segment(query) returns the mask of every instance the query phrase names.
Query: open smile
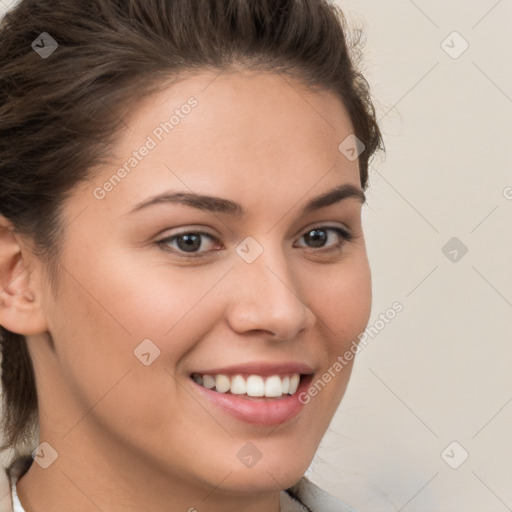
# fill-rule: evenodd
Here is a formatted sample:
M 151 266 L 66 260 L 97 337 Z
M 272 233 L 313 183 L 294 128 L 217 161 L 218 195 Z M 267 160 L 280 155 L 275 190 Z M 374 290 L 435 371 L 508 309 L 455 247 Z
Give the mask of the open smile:
M 298 371 L 285 371 L 285 369 L 270 368 L 266 370 L 255 370 L 249 371 L 233 370 L 198 372 L 193 372 L 190 377 L 197 392 L 205 399 L 233 417 L 246 423 L 265 426 L 278 425 L 286 422 L 297 416 L 303 409 L 305 405 L 298 400 L 301 391 L 306 390 L 313 378 L 313 373 L 307 369 L 307 373 L 302 373 Z
M 239 374 L 232 376 L 221 374 L 214 375 L 193 373 L 191 378 L 198 384 L 208 389 L 211 389 L 219 393 L 229 393 L 235 395 L 244 395 L 247 397 L 255 397 L 278 398 L 284 396 L 290 396 L 295 394 L 298 388 L 300 381 L 300 374 L 296 373 L 281 375 L 262 376 L 253 374 L 246 376 Z

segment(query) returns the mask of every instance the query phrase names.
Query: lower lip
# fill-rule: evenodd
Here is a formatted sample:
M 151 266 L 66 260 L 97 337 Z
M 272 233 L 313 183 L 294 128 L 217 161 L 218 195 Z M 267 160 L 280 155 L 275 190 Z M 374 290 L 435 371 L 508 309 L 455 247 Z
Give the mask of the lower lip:
M 286 422 L 297 416 L 302 410 L 304 406 L 298 399 L 302 391 L 306 390 L 313 377 L 309 376 L 302 376 L 298 389 L 294 395 L 277 398 L 242 398 L 246 395 L 236 395 L 228 393 L 220 393 L 204 387 L 196 383 L 191 379 L 192 383 L 201 394 L 214 404 L 237 419 L 247 423 L 265 426 L 275 426 Z

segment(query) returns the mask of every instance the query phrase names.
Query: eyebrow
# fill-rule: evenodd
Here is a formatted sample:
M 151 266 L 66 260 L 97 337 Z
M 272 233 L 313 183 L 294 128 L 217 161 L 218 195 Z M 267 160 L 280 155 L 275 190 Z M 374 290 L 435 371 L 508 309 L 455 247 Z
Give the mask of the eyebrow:
M 184 205 L 206 211 L 230 215 L 238 218 L 245 215 L 245 210 L 239 203 L 226 199 L 193 193 L 173 192 L 165 192 L 137 204 L 129 213 L 131 214 L 154 205 L 171 203 Z M 349 198 L 354 198 L 363 204 L 366 202 L 366 197 L 363 191 L 359 188 L 351 184 L 346 183 L 310 200 L 301 210 L 301 214 L 305 215 L 317 210 L 324 208 Z

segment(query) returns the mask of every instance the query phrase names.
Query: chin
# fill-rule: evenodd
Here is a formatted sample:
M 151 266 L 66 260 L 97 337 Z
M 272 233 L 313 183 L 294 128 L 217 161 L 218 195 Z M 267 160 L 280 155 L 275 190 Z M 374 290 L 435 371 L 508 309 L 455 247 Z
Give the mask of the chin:
M 310 465 L 315 451 L 299 445 L 292 450 L 286 449 L 281 450 L 277 447 L 272 449 L 268 447 L 261 450 L 261 459 L 247 460 L 247 466 L 238 460 L 236 464 L 231 463 L 223 473 L 230 476 L 223 482 L 222 486 L 227 492 L 242 493 L 260 493 L 281 491 L 290 487 L 300 480 Z M 216 479 L 221 472 L 216 472 Z
M 272 492 L 280 492 L 292 486 L 299 481 L 307 469 L 308 463 L 305 467 L 295 468 L 284 468 L 287 462 L 283 462 L 279 467 L 268 467 L 257 469 L 253 468 L 247 471 L 241 470 L 231 474 L 222 485 L 225 491 L 229 493 L 239 494 L 260 494 Z

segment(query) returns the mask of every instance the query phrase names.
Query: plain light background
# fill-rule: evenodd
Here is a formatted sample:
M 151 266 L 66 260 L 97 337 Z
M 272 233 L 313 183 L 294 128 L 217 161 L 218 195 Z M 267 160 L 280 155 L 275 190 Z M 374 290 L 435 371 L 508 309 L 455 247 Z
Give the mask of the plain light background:
M 441 1 L 411 0 L 339 0 L 352 28 L 363 27 L 366 41 L 362 68 L 371 85 L 386 144 L 386 157 L 375 159 L 370 174 L 369 200 L 363 214 L 373 281 L 373 309 L 369 325 L 378 331 L 358 355 L 349 388 L 308 473 L 311 480 L 360 511 L 453 512 L 504 512 L 512 509 L 512 262 L 512 167 L 509 152 L 512 141 L 512 0 Z M 398 300 L 404 309 L 383 327 L 379 319 Z
M 433 0 L 338 0 L 352 27 L 365 27 L 364 68 L 378 105 L 387 151 L 385 162 L 375 160 L 371 174 L 368 206 L 364 212 L 367 244 L 372 271 L 374 297 L 371 326 L 397 299 L 405 308 L 359 352 L 347 393 L 312 466 L 311 479 L 361 511 L 450 512 L 504 512 L 512 508 L 512 199 L 512 160 L 512 2 L 508 0 L 449 1 Z M 442 249 L 455 236 L 455 245 Z

